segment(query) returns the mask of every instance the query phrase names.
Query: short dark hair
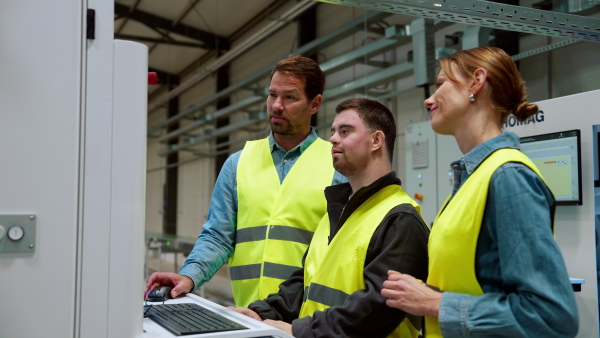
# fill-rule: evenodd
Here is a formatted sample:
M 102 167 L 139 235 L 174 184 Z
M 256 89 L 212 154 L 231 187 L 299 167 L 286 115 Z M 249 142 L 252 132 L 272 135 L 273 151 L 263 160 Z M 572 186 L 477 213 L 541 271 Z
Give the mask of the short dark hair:
M 291 76 L 301 79 L 304 83 L 306 97 L 310 100 L 314 99 L 318 94 L 323 94 L 325 83 L 325 75 L 319 66 L 317 62 L 309 58 L 299 55 L 291 55 L 276 64 L 271 71 L 270 76 L 271 80 L 275 72 L 279 72 Z
M 385 136 L 385 144 L 388 152 L 390 163 L 392 163 L 394 147 L 396 136 L 396 125 L 394 117 L 390 110 L 386 106 L 375 100 L 364 98 L 351 98 L 339 103 L 336 107 L 336 114 L 349 109 L 355 111 L 369 130 L 373 132 L 377 130 L 382 131 Z

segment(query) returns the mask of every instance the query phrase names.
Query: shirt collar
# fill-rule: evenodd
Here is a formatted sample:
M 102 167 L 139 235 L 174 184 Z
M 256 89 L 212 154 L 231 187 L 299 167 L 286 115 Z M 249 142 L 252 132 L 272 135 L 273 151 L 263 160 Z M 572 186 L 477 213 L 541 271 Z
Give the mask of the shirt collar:
M 497 136 L 478 145 L 462 157 L 463 164 L 469 175 L 472 174 L 479 165 L 494 152 L 499 149 L 505 148 L 520 149 L 520 138 L 515 133 L 509 132 L 504 132 Z
M 297 148 L 301 155 L 318 137 L 317 133 L 313 127 L 311 127 L 311 130 L 307 137 L 299 144 L 295 147 L 288 152 L 295 151 Z M 270 131 L 268 138 L 270 148 L 271 152 L 278 150 L 285 151 L 277 142 L 274 138 L 273 131 Z

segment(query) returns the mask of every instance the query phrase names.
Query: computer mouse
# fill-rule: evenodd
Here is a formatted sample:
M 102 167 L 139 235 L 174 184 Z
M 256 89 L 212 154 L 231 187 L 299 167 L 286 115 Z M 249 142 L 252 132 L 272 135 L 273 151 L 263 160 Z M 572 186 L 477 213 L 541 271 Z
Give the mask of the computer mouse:
M 169 299 L 171 299 L 171 297 L 170 293 L 172 289 L 172 287 L 166 286 L 159 286 L 150 292 L 147 296 L 147 301 L 152 302 L 163 302 Z

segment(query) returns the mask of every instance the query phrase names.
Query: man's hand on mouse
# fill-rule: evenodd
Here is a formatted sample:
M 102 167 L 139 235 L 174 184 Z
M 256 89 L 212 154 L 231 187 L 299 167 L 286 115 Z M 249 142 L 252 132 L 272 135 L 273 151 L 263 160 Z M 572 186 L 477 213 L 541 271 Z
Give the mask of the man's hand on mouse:
M 148 279 L 146 285 L 146 289 L 144 293 L 144 299 L 147 299 L 147 296 L 151 291 L 160 286 L 168 286 L 172 287 L 171 293 L 171 297 L 174 298 L 178 296 L 192 291 L 194 287 L 194 283 L 189 277 L 173 273 L 156 272 L 151 275 Z

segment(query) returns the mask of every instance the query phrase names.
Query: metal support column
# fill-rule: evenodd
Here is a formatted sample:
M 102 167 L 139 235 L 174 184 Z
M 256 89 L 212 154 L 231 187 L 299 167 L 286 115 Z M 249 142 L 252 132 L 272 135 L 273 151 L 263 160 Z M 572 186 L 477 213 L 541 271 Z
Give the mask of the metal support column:
M 216 71 L 217 92 L 229 87 L 229 72 L 230 64 L 227 64 L 219 68 Z M 229 152 L 223 152 L 215 157 L 215 181 L 218 176 L 222 167 L 229 155 Z M 221 136 L 217 136 L 215 140 L 215 144 L 226 144 L 219 147 L 216 150 L 217 152 L 227 150 L 229 147 L 228 143 L 230 135 L 226 134 Z M 230 124 L 230 119 L 228 115 L 217 119 L 216 121 L 215 130 L 217 130 Z M 216 109 L 217 111 L 230 105 L 230 96 L 220 98 L 216 103 Z
M 316 27 L 316 19 L 317 21 L 316 8 L 318 7 L 312 7 L 304 12 L 303 14 L 298 17 L 297 36 L 298 34 L 298 47 L 300 47 L 315 40 L 317 38 Z M 311 116 L 311 126 L 317 125 L 317 113 Z M 316 53 L 312 52 L 306 56 L 318 62 Z
M 414 84 L 417 87 L 423 87 L 425 99 L 429 96 L 429 85 L 434 82 L 436 74 L 435 73 L 435 31 L 433 19 L 416 18 L 411 21 L 410 28 L 412 37 L 413 57 L 413 64 L 414 68 L 413 72 Z
M 489 46 L 489 42 L 490 36 L 492 29 L 487 27 L 473 26 L 468 26 L 465 30 L 462 39 L 462 49 L 464 50 L 478 47 L 483 46 Z
M 178 184 L 178 172 L 179 168 L 176 166 L 169 166 L 172 164 L 178 163 L 179 157 L 177 152 L 173 152 L 167 156 L 166 160 L 167 168 L 165 171 L 165 179 L 163 195 L 164 200 L 163 207 L 163 232 L 169 234 L 177 234 L 177 206 Z M 179 110 L 179 97 L 175 97 L 168 101 L 167 115 L 170 117 L 175 116 Z M 177 77 L 171 76 L 167 80 L 170 88 L 176 87 L 179 83 L 179 79 Z M 177 122 L 167 127 L 167 133 L 179 129 L 179 123 Z M 178 144 L 178 138 L 169 141 L 168 146 Z

